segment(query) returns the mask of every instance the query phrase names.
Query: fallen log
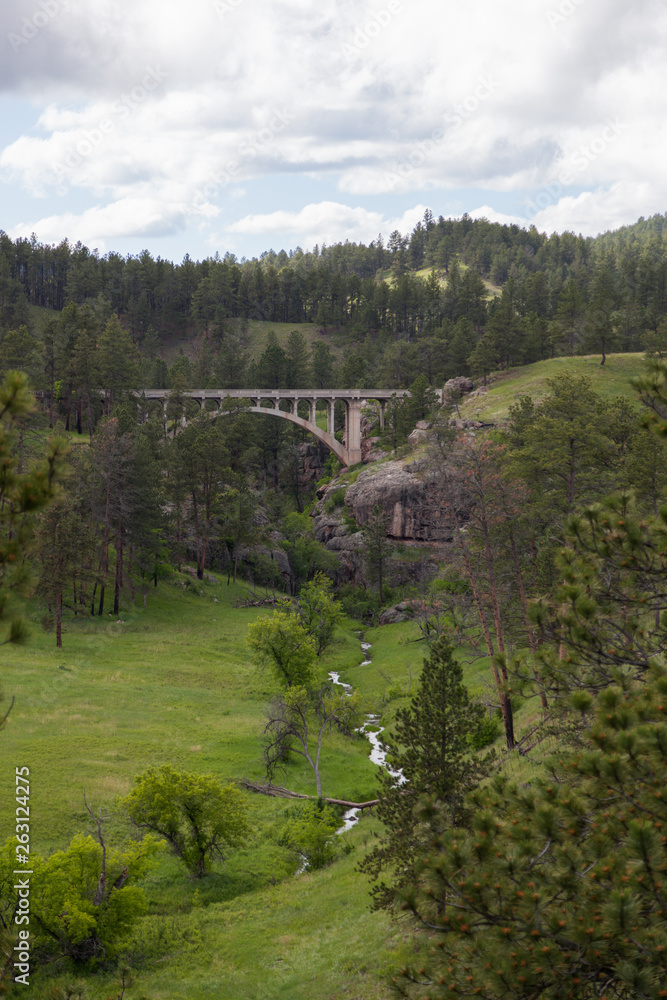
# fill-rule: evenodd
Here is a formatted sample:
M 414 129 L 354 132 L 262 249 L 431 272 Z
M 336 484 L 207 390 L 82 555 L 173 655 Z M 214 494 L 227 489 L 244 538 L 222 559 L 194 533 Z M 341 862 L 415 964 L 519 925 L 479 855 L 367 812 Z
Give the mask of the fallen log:
M 258 607 L 273 606 L 278 602 L 279 598 L 270 598 L 254 600 L 239 598 L 234 604 L 234 608 L 253 608 Z
M 245 780 L 240 783 L 250 791 L 272 797 L 278 797 L 305 800 L 315 800 L 317 797 L 295 792 L 281 786 L 277 786 L 270 784 L 261 784 Z M 330 804 L 337 805 L 349 809 L 358 809 L 362 810 L 367 809 L 379 804 L 380 799 L 370 800 L 362 803 L 327 797 L 323 800 Z

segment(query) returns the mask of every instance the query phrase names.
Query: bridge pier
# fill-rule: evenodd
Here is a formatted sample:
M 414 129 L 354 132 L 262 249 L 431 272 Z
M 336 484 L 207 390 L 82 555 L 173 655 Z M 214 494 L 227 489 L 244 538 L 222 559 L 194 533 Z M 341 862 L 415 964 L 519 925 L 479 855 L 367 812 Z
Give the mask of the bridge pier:
M 333 435 L 335 432 L 335 414 L 334 409 L 335 403 L 334 399 L 325 399 L 326 406 L 327 420 L 327 432 Z
M 345 433 L 345 441 L 348 453 L 348 466 L 361 463 L 361 403 L 359 399 L 347 400 L 346 410 Z

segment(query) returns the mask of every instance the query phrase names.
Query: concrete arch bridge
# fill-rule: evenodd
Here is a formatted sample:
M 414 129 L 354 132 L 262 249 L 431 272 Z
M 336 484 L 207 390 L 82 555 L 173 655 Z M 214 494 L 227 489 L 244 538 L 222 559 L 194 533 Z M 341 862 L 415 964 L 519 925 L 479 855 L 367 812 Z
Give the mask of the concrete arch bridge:
M 380 426 L 384 427 L 385 409 L 392 397 L 402 398 L 410 395 L 409 391 L 380 389 L 366 390 L 327 390 L 305 389 L 277 390 L 267 389 L 229 390 L 206 389 L 187 392 L 181 395 L 195 401 L 203 412 L 209 400 L 214 403 L 213 415 L 229 412 L 224 405 L 230 400 L 249 400 L 252 405 L 246 411 L 285 419 L 301 427 L 326 445 L 346 467 L 361 462 L 361 408 L 364 401 L 375 401 L 379 406 Z M 340 401 L 345 405 L 345 426 L 344 445 L 334 437 L 334 405 Z M 138 393 L 142 400 L 162 402 L 166 421 L 167 406 L 170 396 L 169 390 L 147 390 Z M 326 406 L 327 430 L 320 428 L 316 421 L 317 405 L 322 402 Z M 181 419 L 181 426 L 186 426 L 187 420 L 185 413 Z

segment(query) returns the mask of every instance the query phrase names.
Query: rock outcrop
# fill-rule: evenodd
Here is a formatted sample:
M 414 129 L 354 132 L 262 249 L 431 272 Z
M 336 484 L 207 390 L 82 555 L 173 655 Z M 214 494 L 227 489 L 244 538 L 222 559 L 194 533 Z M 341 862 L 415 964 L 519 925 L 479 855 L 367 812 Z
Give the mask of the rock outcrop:
M 423 560 L 414 561 L 415 571 L 421 581 L 436 572 L 438 558 L 442 558 L 452 537 L 452 528 L 448 518 L 444 492 L 432 478 L 422 476 L 417 467 L 412 468 L 399 461 L 394 461 L 360 472 L 355 482 L 347 486 L 338 478 L 318 491 L 319 501 L 312 511 L 314 535 L 329 550 L 336 553 L 339 563 L 336 582 L 365 585 L 363 552 L 365 540 L 359 528 L 368 522 L 376 505 L 381 508 L 386 517 L 387 535 L 395 541 L 424 550 Z M 398 607 L 392 613 L 391 620 L 404 620 L 392 614 L 410 616 L 410 608 Z M 402 571 L 410 573 L 409 564 L 404 564 Z
M 379 614 L 378 621 L 378 625 L 396 624 L 410 619 L 415 616 L 408 601 L 403 602 L 386 609 Z
M 402 461 L 391 461 L 375 469 L 362 471 L 355 482 L 347 488 L 344 504 L 351 509 L 357 524 L 362 525 L 368 522 L 376 506 L 382 507 L 387 519 L 387 535 L 395 539 L 409 541 L 449 541 L 452 537 L 452 527 L 447 514 L 445 494 L 432 479 L 420 478 L 414 471 L 407 471 Z
M 319 447 L 315 444 L 303 443 L 299 445 L 301 474 L 301 482 L 305 485 L 311 482 L 317 481 L 322 475 L 322 470 L 323 466 Z
M 413 448 L 425 441 L 428 436 L 428 431 L 432 426 L 431 422 L 421 420 L 416 423 L 415 428 L 408 437 L 408 444 Z
M 475 384 L 472 379 L 464 376 L 461 376 L 447 380 L 443 388 L 443 399 L 454 394 L 466 394 L 472 392 L 475 388 Z
M 315 538 L 326 546 L 328 550 L 336 553 L 339 560 L 340 568 L 337 574 L 338 582 L 349 582 L 360 585 L 363 581 L 363 561 L 361 552 L 364 542 L 361 532 L 353 528 L 345 519 L 343 506 L 328 511 L 325 492 L 324 500 L 316 506 L 313 512 L 313 526 Z M 335 483 L 329 485 L 328 492 L 339 489 L 339 485 Z

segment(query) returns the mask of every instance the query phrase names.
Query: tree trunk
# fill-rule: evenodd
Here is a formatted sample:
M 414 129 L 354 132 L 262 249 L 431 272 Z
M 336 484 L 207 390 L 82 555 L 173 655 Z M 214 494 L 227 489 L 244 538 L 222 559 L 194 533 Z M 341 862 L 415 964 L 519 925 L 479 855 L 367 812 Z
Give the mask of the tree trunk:
M 108 567 L 110 520 L 111 479 L 110 460 L 107 467 L 107 486 L 105 512 L 104 537 L 102 559 L 102 577 L 98 615 L 99 616 L 103 615 L 104 601 L 104 596 Z
M 513 560 L 523 613 L 524 621 L 529 643 L 533 656 L 535 673 L 538 680 L 538 685 L 542 707 L 546 710 L 548 709 L 548 703 L 537 667 L 537 648 L 534 633 L 528 615 L 528 608 L 520 565 L 513 532 L 510 529 L 510 542 Z
M 122 520 L 119 516 L 116 543 L 116 565 L 115 578 L 114 599 L 113 614 L 119 615 L 119 605 L 122 582 L 123 547 L 122 540 Z
M 59 590 L 56 596 L 56 642 L 57 648 L 62 648 L 62 591 Z
M 504 726 L 507 748 L 513 750 L 515 743 L 513 725 L 513 713 L 510 699 L 508 697 L 500 677 L 495 659 L 495 652 L 483 605 L 470 559 L 463 543 L 460 538 L 460 532 L 457 532 L 458 542 L 462 555 L 467 575 L 473 592 L 473 596 L 482 627 L 490 659 L 495 685 L 499 700 Z
M 201 560 L 200 551 L 201 543 L 199 527 L 199 515 L 197 502 L 195 492 L 192 490 L 194 521 L 196 545 L 197 565 L 197 577 L 201 580 L 200 571 L 200 558 Z
M 88 427 L 90 440 L 92 443 L 93 433 L 93 425 L 92 410 L 91 403 L 90 392 L 87 392 L 87 405 L 88 423 Z

